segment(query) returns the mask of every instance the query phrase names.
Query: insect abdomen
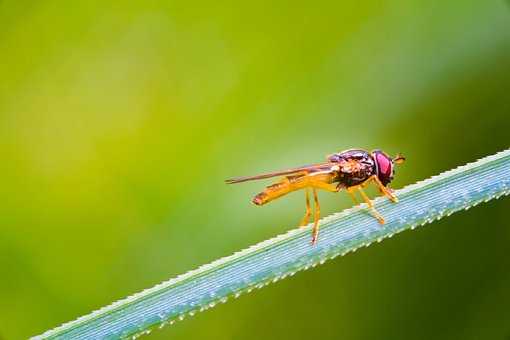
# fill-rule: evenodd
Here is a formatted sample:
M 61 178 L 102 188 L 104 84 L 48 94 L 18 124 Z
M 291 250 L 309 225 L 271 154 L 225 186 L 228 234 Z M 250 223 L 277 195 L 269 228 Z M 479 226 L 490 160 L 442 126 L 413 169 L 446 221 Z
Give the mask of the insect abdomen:
M 302 175 L 298 176 L 288 176 L 279 182 L 276 183 L 269 186 L 262 192 L 258 194 L 253 198 L 252 202 L 257 205 L 262 205 L 267 203 L 284 195 L 289 193 L 303 188 L 307 186 L 308 184 L 307 176 Z

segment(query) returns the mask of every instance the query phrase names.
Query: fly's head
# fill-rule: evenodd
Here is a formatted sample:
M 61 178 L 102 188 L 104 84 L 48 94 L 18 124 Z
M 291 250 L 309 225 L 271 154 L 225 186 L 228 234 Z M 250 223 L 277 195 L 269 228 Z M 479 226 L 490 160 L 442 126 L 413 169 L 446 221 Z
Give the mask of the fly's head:
M 395 168 L 395 164 L 400 164 L 405 161 L 405 157 L 400 154 L 393 158 L 389 157 L 387 154 L 380 150 L 372 150 L 372 156 L 375 162 L 376 166 L 376 172 L 379 179 L 384 186 L 386 186 L 390 183 L 394 176 Z

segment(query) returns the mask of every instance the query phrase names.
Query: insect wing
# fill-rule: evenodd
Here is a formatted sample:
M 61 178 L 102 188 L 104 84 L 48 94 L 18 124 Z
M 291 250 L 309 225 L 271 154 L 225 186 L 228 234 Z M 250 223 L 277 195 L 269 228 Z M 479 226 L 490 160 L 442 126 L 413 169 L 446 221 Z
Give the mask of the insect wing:
M 334 171 L 333 168 L 338 165 L 327 162 L 329 163 L 322 163 L 309 165 L 290 169 L 286 170 L 262 174 L 253 176 L 241 177 L 226 180 L 226 183 L 229 184 L 239 183 L 248 181 L 264 179 L 279 176 L 285 175 L 296 174 L 301 173 L 306 174 L 314 172 L 327 172 Z

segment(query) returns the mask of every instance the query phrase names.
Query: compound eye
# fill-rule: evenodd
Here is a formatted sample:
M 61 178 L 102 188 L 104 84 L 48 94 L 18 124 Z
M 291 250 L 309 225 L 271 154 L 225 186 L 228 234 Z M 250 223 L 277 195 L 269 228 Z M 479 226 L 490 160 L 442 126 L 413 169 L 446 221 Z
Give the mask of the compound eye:
M 392 165 L 391 160 L 386 156 L 380 153 L 377 153 L 376 158 L 378 164 L 379 172 L 384 175 L 387 176 L 391 175 Z
M 373 155 L 377 164 L 378 172 L 378 176 L 381 182 L 385 185 L 386 185 L 391 181 L 393 174 L 393 164 L 391 159 L 387 155 L 380 151 L 375 151 Z

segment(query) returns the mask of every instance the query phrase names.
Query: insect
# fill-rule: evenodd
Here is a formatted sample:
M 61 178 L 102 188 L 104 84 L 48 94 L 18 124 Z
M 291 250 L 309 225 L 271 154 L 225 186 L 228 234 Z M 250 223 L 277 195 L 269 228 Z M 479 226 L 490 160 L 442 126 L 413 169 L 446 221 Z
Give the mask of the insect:
M 326 162 L 308 165 L 281 171 L 262 174 L 254 176 L 242 177 L 226 180 L 226 184 L 231 184 L 280 176 L 284 176 L 280 181 L 268 186 L 254 197 L 252 202 L 257 205 L 263 205 L 296 190 L 304 189 L 306 207 L 305 214 L 299 225 L 304 226 L 308 225 L 311 215 L 310 188 L 313 194 L 315 211 L 312 232 L 312 245 L 317 242 L 319 228 L 320 208 L 317 191 L 319 189 L 331 192 L 338 192 L 343 189 L 348 193 L 355 203 L 359 203 L 355 195 L 357 190 L 372 214 L 381 224 L 385 223 L 384 219 L 374 207 L 372 202 L 363 189 L 367 185 L 372 182 L 376 184 L 380 192 L 394 202 L 399 201 L 388 185 L 394 177 L 394 165 L 403 163 L 406 159 L 400 154 L 393 158 L 380 150 L 374 150 L 370 152 L 360 149 L 350 149 L 329 155 Z

